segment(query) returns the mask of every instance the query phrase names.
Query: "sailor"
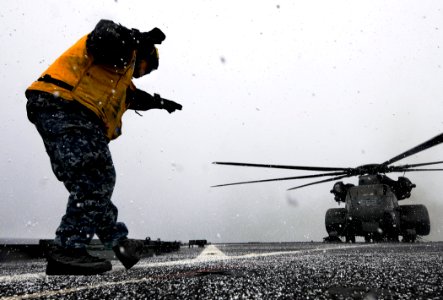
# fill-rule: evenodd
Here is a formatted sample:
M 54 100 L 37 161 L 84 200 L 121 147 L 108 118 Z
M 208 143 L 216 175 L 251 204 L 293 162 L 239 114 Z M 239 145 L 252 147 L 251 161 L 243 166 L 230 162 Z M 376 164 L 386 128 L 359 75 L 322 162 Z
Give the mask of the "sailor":
M 65 52 L 26 90 L 28 118 L 36 127 L 41 136 L 54 173 L 58 180 L 62 181 L 69 192 L 69 197 L 66 212 L 57 228 L 53 246 L 47 254 L 47 265 L 46 274 L 51 275 L 77 275 L 97 274 L 112 270 L 111 262 L 91 255 L 85 249 L 95 234 L 105 246 L 112 248 L 120 262 L 128 269 L 138 262 L 143 250 L 143 241 L 128 239 L 128 230 L 124 223 L 117 221 L 117 208 L 111 201 L 116 175 L 108 143 L 122 134 L 122 116 L 127 109 L 137 110 L 164 109 L 171 113 L 182 108 L 181 104 L 161 98 L 158 94 L 151 95 L 135 87 L 131 78 L 139 78 L 157 69 L 159 65 L 158 46 L 166 37 L 158 27 L 146 32 L 128 28 L 109 20 L 100 20 L 91 33 L 84 36 Z

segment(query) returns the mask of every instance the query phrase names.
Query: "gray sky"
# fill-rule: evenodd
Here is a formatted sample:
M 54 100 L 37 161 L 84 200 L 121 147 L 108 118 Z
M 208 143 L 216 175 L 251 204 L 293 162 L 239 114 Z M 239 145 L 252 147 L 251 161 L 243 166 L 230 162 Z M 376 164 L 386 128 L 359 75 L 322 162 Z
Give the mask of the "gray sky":
M 301 175 L 306 173 L 296 171 L 233 167 L 212 165 L 211 161 L 235 161 L 257 163 L 351 167 L 369 163 L 380 163 L 442 132 L 443 126 L 443 3 L 439 1 L 236 1 L 147 1 L 111 0 L 43 1 L 3 0 L 0 15 L 1 85 L 3 106 L 0 111 L 2 138 L 0 153 L 0 237 L 37 238 L 52 238 L 65 209 L 68 194 L 52 173 L 41 139 L 26 117 L 24 91 L 59 55 L 104 18 L 144 31 L 159 27 L 166 33 L 167 39 L 160 47 L 160 69 L 151 75 L 134 81 L 139 88 L 182 103 L 184 110 L 170 115 L 165 111 L 147 111 L 140 117 L 130 110 L 124 115 L 124 135 L 110 144 L 117 172 L 117 184 L 112 201 L 119 207 L 119 219 L 127 223 L 131 237 L 142 238 L 149 236 L 166 240 L 183 240 L 205 238 L 213 242 L 265 241 L 302 241 L 319 240 L 326 235 L 323 216 L 328 208 L 337 206 L 330 191 L 332 182 L 289 192 L 285 190 L 306 181 L 290 181 L 217 188 L 209 186 L 229 182 Z M 412 197 L 400 204 L 424 203 L 429 209 L 432 226 L 428 240 L 443 240 L 443 173 L 412 173 L 407 175 L 417 186 Z M 404 160 L 400 163 L 427 162 L 442 159 L 443 144 Z M 392 174 L 394 179 L 403 174 Z M 357 183 L 353 178 L 346 182 Z

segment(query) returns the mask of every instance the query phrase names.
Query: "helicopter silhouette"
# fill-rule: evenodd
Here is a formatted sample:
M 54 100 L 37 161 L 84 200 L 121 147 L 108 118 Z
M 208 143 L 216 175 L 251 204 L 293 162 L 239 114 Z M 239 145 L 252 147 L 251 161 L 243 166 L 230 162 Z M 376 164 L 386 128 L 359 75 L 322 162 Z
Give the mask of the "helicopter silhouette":
M 287 190 L 293 190 L 309 186 L 338 180 L 351 177 L 358 176 L 358 185 L 346 184 L 341 181 L 336 182 L 330 192 L 334 194 L 335 201 L 345 203 L 345 208 L 332 208 L 327 210 L 325 217 L 325 224 L 328 235 L 324 241 L 335 241 L 340 242 L 343 236 L 347 242 L 355 242 L 356 236 L 363 236 L 366 242 L 393 241 L 399 241 L 399 236 L 402 236 L 402 242 L 415 242 L 418 236 L 424 236 L 430 234 L 430 221 L 427 207 L 421 204 L 411 205 L 399 205 L 398 201 L 410 198 L 412 189 L 416 187 L 407 177 L 399 177 L 397 181 L 390 178 L 384 174 L 399 172 L 397 173 L 429 171 L 443 171 L 443 169 L 420 167 L 442 164 L 443 161 L 398 165 L 391 165 L 398 161 L 439 144 L 443 142 L 443 133 L 442 133 L 380 164 L 367 164 L 352 168 L 303 166 L 246 163 L 236 162 L 213 162 L 213 164 L 246 167 L 252 167 L 301 170 L 326 173 L 238 182 L 216 185 L 212 187 L 219 187 L 244 184 L 324 177 L 329 178 L 296 186 Z

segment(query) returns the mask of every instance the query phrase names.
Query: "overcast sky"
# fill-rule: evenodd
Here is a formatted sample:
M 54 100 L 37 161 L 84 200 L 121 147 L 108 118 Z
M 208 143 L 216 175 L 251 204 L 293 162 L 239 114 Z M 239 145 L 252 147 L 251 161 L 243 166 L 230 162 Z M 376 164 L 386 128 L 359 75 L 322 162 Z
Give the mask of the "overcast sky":
M 228 182 L 302 175 L 307 173 L 298 171 L 246 168 L 211 165 L 212 161 L 234 161 L 256 163 L 350 167 L 371 163 L 380 163 L 442 132 L 443 126 L 443 3 L 439 1 L 287 1 L 283 0 L 255 1 L 224 0 L 220 1 L 149 1 L 109 0 L 43 1 L 3 0 L 0 13 L 0 83 L 2 92 L 0 166 L 0 237 L 33 238 L 52 238 L 66 207 L 68 193 L 52 173 L 41 139 L 26 117 L 24 91 L 60 54 L 93 28 L 101 18 L 111 19 L 128 27 L 146 31 L 159 26 L 168 37 L 160 47 L 160 68 L 152 74 L 134 81 L 139 88 L 182 103 L 184 110 L 170 115 L 165 111 L 147 111 L 141 117 L 129 110 L 124 117 L 123 136 L 110 143 L 117 174 L 117 182 L 113 200 L 119 209 L 119 218 L 128 224 L 131 237 L 170 240 L 207 239 L 212 242 L 285 241 L 321 240 L 326 234 L 324 216 L 327 209 L 337 206 L 330 191 L 332 182 L 289 192 L 286 189 L 308 181 L 289 181 L 216 188 L 209 186 Z M 443 240 L 443 173 L 411 173 L 407 176 L 417 185 L 410 200 L 404 200 L 403 204 L 423 204 L 428 207 L 432 226 L 427 240 Z M 442 160 L 443 144 L 400 162 L 406 163 Z M 356 183 L 356 178 L 352 178 L 345 182 Z M 392 174 L 394 179 L 403 174 Z

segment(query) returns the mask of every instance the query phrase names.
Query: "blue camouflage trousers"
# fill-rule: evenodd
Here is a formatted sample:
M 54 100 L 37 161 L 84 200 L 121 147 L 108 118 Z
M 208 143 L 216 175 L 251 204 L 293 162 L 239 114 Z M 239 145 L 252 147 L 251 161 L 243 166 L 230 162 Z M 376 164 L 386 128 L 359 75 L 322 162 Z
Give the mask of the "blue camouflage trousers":
M 87 246 L 95 233 L 106 247 L 114 247 L 119 240 L 127 237 L 128 231 L 124 223 L 117 222 L 118 210 L 111 200 L 116 178 L 116 174 L 108 145 L 109 141 L 104 133 L 103 126 L 98 117 L 81 105 L 74 101 L 68 101 L 43 92 L 28 92 L 27 110 L 30 121 L 35 125 L 43 140 L 54 173 L 58 180 L 62 181 L 69 193 L 69 197 L 66 211 L 56 231 L 55 244 L 67 248 L 81 248 Z

